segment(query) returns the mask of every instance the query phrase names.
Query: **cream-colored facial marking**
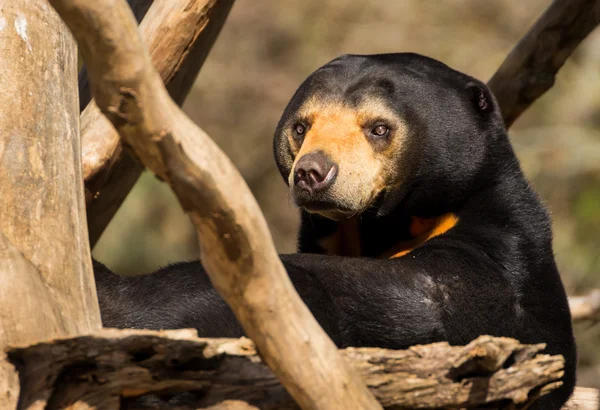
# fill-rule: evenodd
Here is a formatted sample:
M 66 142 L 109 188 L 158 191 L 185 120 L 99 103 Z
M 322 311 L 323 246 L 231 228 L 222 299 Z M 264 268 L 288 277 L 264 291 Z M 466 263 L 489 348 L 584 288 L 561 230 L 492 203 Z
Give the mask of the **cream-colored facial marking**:
M 399 177 L 407 132 L 406 124 L 383 101 L 370 98 L 356 108 L 335 102 L 321 101 L 314 97 L 303 104 L 296 118 L 306 119 L 309 127 L 302 141 L 294 138 L 290 130 L 287 136 L 294 155 L 294 162 L 288 178 L 289 186 L 293 189 L 294 181 L 294 171 L 298 160 L 307 154 L 317 151 L 325 152 L 338 167 L 338 175 L 332 186 L 328 189 L 327 196 L 339 209 L 332 212 L 326 211 L 317 212 L 332 219 L 339 219 L 341 210 L 346 218 L 363 212 L 384 188 L 392 183 L 396 185 L 400 181 L 391 181 L 392 176 Z M 380 141 L 371 141 L 369 135 L 369 127 L 384 123 L 390 130 L 390 134 Z

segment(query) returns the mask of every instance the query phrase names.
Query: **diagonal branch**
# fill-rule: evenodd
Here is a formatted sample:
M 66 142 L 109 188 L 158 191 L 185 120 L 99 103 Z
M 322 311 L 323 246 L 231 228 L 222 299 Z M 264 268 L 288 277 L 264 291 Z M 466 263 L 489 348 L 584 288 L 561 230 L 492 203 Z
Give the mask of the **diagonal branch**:
M 78 76 L 79 96 L 80 112 L 85 109 L 92 99 L 92 93 L 87 69 L 84 65 Z M 153 4 L 154 0 L 128 0 L 128 3 L 138 23 L 141 23 L 149 8 Z
M 575 49 L 600 22 L 600 0 L 554 0 L 547 10 L 534 24 L 527 33 L 513 49 L 488 83 L 497 98 L 503 114 L 507 128 L 536 100 L 554 85 L 556 74 Z
M 133 15 L 124 0 L 50 0 L 52 4 L 75 35 L 88 68 L 97 104 L 119 132 L 124 142 L 132 148 L 143 163 L 159 177 L 169 183 L 194 224 L 199 236 L 202 262 L 214 286 L 229 304 L 246 333 L 254 340 L 264 360 L 303 409 L 377 409 L 381 408 L 354 371 L 343 360 L 332 342 L 320 327 L 293 287 L 277 254 L 262 213 L 246 184 L 231 162 L 208 136 L 193 124 L 169 97 L 139 36 Z M 294 352 L 293 356 L 283 352 Z
M 152 62 L 163 79 L 172 98 L 181 106 L 219 33 L 235 0 L 128 0 L 139 20 L 148 11 L 140 26 L 140 33 L 151 54 Z M 86 192 L 87 213 L 90 242 L 93 247 L 137 180 L 144 167 L 129 151 L 123 149 L 119 135 L 93 102 L 81 114 L 82 161 Z M 89 86 L 86 95 L 86 83 L 80 83 L 80 94 L 83 99 L 89 98 Z M 87 70 L 85 75 L 81 74 L 80 79 L 87 79 Z

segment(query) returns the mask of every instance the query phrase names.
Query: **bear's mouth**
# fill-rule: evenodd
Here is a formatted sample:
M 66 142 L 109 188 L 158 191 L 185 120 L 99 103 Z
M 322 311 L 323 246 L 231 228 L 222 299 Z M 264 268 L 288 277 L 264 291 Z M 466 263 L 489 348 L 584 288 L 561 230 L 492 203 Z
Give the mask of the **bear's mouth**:
M 371 194 L 368 199 L 361 201 L 356 204 L 349 203 L 341 198 L 336 198 L 325 192 L 311 194 L 303 190 L 292 188 L 290 193 L 296 206 L 310 213 L 318 214 L 332 220 L 338 221 L 351 218 L 366 213 L 373 214 L 377 213 L 384 200 L 385 194 L 384 190 Z
M 315 213 L 321 212 L 334 211 L 341 213 L 345 213 L 349 214 L 357 212 L 351 209 L 341 206 L 340 204 L 333 201 L 309 199 L 310 200 L 297 200 L 296 204 L 307 211 Z
M 316 198 L 301 194 L 299 195 L 294 195 L 294 201 L 297 206 L 309 213 L 313 213 L 321 215 L 329 219 L 337 220 L 346 219 L 356 215 L 357 211 L 344 206 L 334 200 L 321 198 Z

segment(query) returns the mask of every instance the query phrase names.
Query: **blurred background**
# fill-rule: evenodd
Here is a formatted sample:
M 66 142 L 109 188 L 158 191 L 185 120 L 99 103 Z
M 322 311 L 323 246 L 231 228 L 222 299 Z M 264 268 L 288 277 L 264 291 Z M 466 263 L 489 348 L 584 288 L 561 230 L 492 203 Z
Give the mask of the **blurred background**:
M 269 224 L 278 250 L 283 253 L 294 252 L 298 222 L 297 212 L 288 198 L 286 187 L 276 168 L 272 155 L 271 139 L 277 121 L 296 88 L 315 69 L 341 54 L 352 53 L 416 52 L 439 59 L 452 67 L 485 81 L 489 79 L 521 36 L 551 2 L 547 0 L 510 1 L 447 0 L 442 3 L 418 0 L 303 0 L 238 0 L 184 106 L 188 115 L 214 138 L 239 168 L 258 200 Z M 596 30 L 576 51 L 559 73 L 556 85 L 512 126 L 510 135 L 525 172 L 550 209 L 554 223 L 556 257 L 569 294 L 579 294 L 600 284 L 600 30 Z M 172 262 L 197 259 L 198 250 L 194 231 L 168 187 L 145 172 L 94 249 L 94 256 L 120 274 L 133 274 L 147 272 Z M 579 385 L 600 388 L 600 326 L 579 326 L 576 331 L 580 353 Z

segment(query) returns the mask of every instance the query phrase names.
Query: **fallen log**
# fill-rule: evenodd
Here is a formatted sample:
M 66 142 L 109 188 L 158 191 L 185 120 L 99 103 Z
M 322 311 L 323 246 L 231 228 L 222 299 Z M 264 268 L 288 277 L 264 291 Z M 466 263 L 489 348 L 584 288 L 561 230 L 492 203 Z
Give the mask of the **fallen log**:
M 208 407 L 214 409 L 247 409 L 256 407 L 264 410 L 279 409 L 298 409 L 297 405 L 258 356 L 254 344 L 248 339 L 197 339 L 195 331 L 187 329 L 161 332 L 133 330 L 104 329 L 91 335 L 51 341 L 8 350 L 8 358 L 18 369 L 22 383 L 21 410 L 31 409 L 40 398 L 58 408 L 79 409 L 75 404 L 103 409 L 108 408 L 114 403 L 120 403 L 122 408 L 135 409 L 140 396 L 154 394 L 153 400 L 162 400 L 160 408 L 169 408 L 169 395 L 190 391 L 185 405 L 171 403 L 171 408 L 192 409 Z M 375 348 L 349 348 L 340 351 L 345 360 L 355 368 L 382 406 L 387 409 L 460 408 L 477 408 L 486 404 L 489 408 L 524 409 L 538 397 L 559 386 L 564 364 L 562 357 L 542 354 L 544 345 L 523 345 L 513 339 L 482 336 L 465 346 L 451 346 L 444 342 L 417 346 L 398 351 Z

